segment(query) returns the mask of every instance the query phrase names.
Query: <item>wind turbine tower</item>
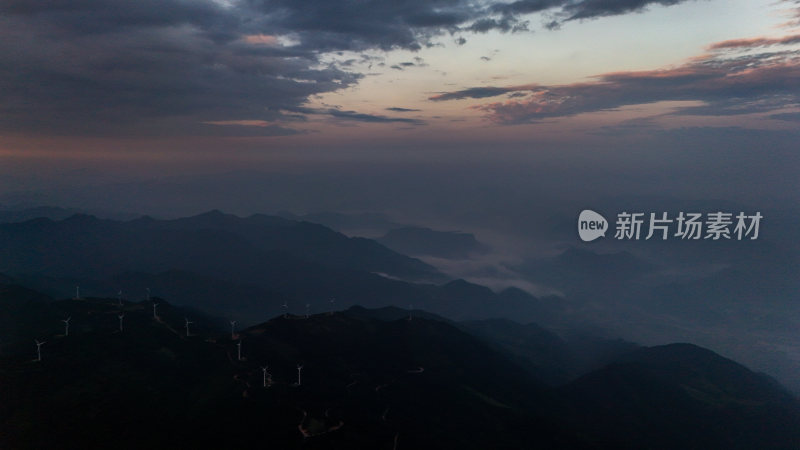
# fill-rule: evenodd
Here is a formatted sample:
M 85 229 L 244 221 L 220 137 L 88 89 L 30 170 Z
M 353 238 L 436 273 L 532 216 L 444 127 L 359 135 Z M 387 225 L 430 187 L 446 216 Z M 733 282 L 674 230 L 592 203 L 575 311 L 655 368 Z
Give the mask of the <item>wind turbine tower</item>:
M 241 348 L 242 342 L 240 339 L 239 342 L 237 344 L 237 357 L 238 361 L 242 361 Z
M 45 344 L 46 342 L 47 341 L 43 341 L 41 342 L 35 339 L 35 341 L 37 348 L 37 361 L 40 362 L 41 360 L 41 346 Z
M 263 373 L 263 387 L 267 388 L 268 380 L 269 380 L 271 385 L 271 374 L 268 372 L 269 366 L 264 366 L 266 367 L 261 367 L 261 369 Z
M 118 315 L 119 321 L 119 331 L 122 332 L 123 330 L 123 320 L 126 314 L 122 313 Z
M 301 386 L 301 372 L 304 366 L 302 364 L 298 364 L 297 367 L 298 375 L 297 386 Z
M 65 336 L 68 336 L 69 334 L 69 323 L 71 319 L 71 316 L 61 321 L 65 323 Z
M 286 302 L 285 301 L 282 305 L 283 310 L 284 312 L 283 316 L 285 317 L 283 318 L 288 318 L 288 303 Z
M 154 319 L 158 319 L 157 312 L 156 314 L 156 309 L 159 304 L 154 302 L 153 305 L 153 315 Z
M 237 322 L 236 320 L 232 320 L 231 322 L 230 320 L 231 328 L 231 338 L 232 340 L 235 339 L 235 326 Z
M 80 295 L 79 286 L 76 286 L 76 294 L 75 299 L 78 300 L 80 299 Z
M 330 301 L 331 307 L 330 311 L 330 315 L 333 315 L 334 313 L 336 299 L 335 298 L 331 298 Z
M 193 323 L 194 322 L 189 321 L 188 318 L 185 318 L 185 322 L 186 336 L 188 337 L 190 336 L 190 332 L 189 325 Z
M 310 304 L 306 304 L 305 306 L 306 312 L 305 318 L 308 319 L 310 315 Z

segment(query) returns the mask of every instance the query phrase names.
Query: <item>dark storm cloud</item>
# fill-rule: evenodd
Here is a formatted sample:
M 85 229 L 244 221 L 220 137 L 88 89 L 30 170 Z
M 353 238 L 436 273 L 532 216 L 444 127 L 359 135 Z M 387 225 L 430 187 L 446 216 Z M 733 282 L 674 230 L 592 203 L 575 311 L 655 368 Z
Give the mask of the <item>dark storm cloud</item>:
M 564 7 L 564 11 L 568 16 L 567 20 L 588 19 L 605 16 L 620 15 L 628 13 L 641 11 L 646 7 L 650 5 L 655 5 L 670 6 L 685 2 L 686 0 L 585 0 L 583 1 L 567 3 Z
M 309 115 L 327 115 L 336 119 L 367 123 L 403 123 L 413 125 L 426 125 L 425 121 L 417 119 L 403 118 L 369 114 L 335 108 L 316 108 L 300 107 L 293 110 L 298 113 Z
M 6 0 L 0 2 L 2 38 L 0 44 L 1 130 L 6 131 L 63 134 L 171 134 L 196 133 L 209 128 L 204 122 L 227 120 L 275 120 L 281 118 L 280 110 L 300 106 L 312 95 L 332 91 L 355 84 L 362 76 L 331 67 L 318 68 L 318 57 L 311 52 L 280 47 L 274 38 L 263 36 L 250 43 L 245 38 L 253 32 L 242 24 L 241 11 L 221 7 L 212 2 L 171 0 L 152 2 L 103 1 L 99 0 L 59 1 L 31 4 Z
M 386 108 L 387 111 L 400 112 L 417 112 L 421 111 L 420 109 L 416 109 L 399 107 L 390 107 Z
M 456 91 L 442 93 L 429 97 L 429 100 L 436 101 L 457 100 L 471 98 L 473 99 L 493 97 L 516 91 L 530 90 L 536 87 L 532 85 L 525 86 L 497 87 L 490 86 L 486 87 L 477 87 Z
M 63 34 L 83 35 L 123 30 L 129 28 L 188 25 L 197 25 L 205 30 L 231 28 L 235 23 L 235 17 L 225 13 L 221 7 L 211 1 L 159 0 L 138 0 L 134 2 L 123 0 L 46 0 L 33 2 L 25 0 L 1 0 L 0 5 L 0 12 L 3 16 L 32 19 L 32 24 Z
M 501 32 L 514 32 L 527 31 L 528 23 L 512 17 L 507 16 L 500 18 L 484 18 L 476 21 L 464 29 L 467 31 L 478 33 L 485 33 L 492 30 L 497 30 Z
M 296 34 L 304 47 L 316 50 L 380 48 L 386 50 L 397 48 L 416 50 L 428 43 L 431 37 L 447 30 L 454 31 L 462 24 L 483 14 L 480 8 L 462 0 L 367 0 L 361 1 L 297 0 L 248 0 L 248 5 L 255 10 L 262 12 L 264 24 L 281 32 Z
M 432 44 L 431 38 L 447 33 L 500 31 L 509 32 L 526 30 L 525 14 L 551 9 L 555 15 L 590 10 L 599 16 L 635 10 L 634 2 L 623 2 L 571 1 L 480 3 L 463 0 L 386 0 L 342 1 L 316 0 L 234 0 L 227 5 L 209 0 L 41 0 L 0 0 L 0 132 L 70 135 L 154 135 L 207 133 L 211 130 L 246 130 L 252 134 L 253 127 L 210 127 L 209 122 L 240 121 L 293 122 L 285 113 L 306 104 L 310 97 L 353 86 L 363 77 L 352 63 L 320 65 L 320 55 L 326 52 L 369 49 L 419 49 Z M 420 60 L 395 65 L 399 68 L 426 65 Z M 297 131 L 275 124 L 277 134 Z M 466 40 L 453 34 L 459 46 Z M 465 96 L 483 97 L 476 91 Z
M 380 115 L 376 115 L 354 112 L 356 111 L 345 111 L 333 109 L 323 112 L 337 118 L 355 121 L 371 123 L 404 123 L 414 125 L 424 125 L 425 121 L 414 119 L 390 117 Z
M 509 3 L 497 3 L 490 8 L 495 12 L 501 13 L 505 18 L 513 18 L 523 15 L 547 11 L 552 12 L 556 19 L 547 24 L 546 28 L 555 29 L 559 27 L 562 22 L 571 20 L 590 19 L 607 16 L 620 15 L 644 10 L 648 6 L 653 5 L 670 6 L 689 1 L 690 0 L 519 0 Z
M 596 81 L 566 85 L 544 86 L 539 85 L 473 88 L 439 94 L 428 98 L 434 101 L 490 97 L 510 93 L 529 93 L 525 99 L 478 105 L 472 108 L 484 111 L 491 121 L 508 124 L 534 122 L 545 118 L 569 116 L 582 113 L 616 109 L 623 106 L 668 101 L 703 101 L 704 106 L 679 109 L 678 114 L 715 115 L 729 115 L 771 111 L 797 103 L 800 99 L 800 52 L 787 51 L 732 57 L 722 54 L 695 59 L 679 67 L 661 70 L 611 73 L 599 76 Z
M 401 62 L 401 63 L 390 66 L 391 69 L 399 70 L 401 71 L 406 69 L 407 68 L 411 67 L 420 66 L 421 67 L 427 65 L 425 64 L 419 64 L 412 62 Z
M 377 1 L 357 5 L 343 2 L 238 2 L 226 7 L 209 0 L 146 0 L 134 2 L 119 0 L 51 0 L 38 2 L 0 0 L 0 101 L 0 131 L 60 135 L 144 135 L 230 133 L 288 134 L 298 132 L 287 127 L 213 126 L 209 122 L 280 121 L 292 122 L 295 118 L 285 113 L 304 105 L 311 96 L 352 86 L 363 76 L 346 65 L 319 65 L 321 51 L 359 48 L 418 48 L 427 37 L 467 20 L 478 11 L 457 0 L 415 2 Z M 329 113 L 341 119 L 419 124 L 418 121 L 335 111 Z M 282 46 L 277 36 L 288 36 L 296 45 Z M 425 64 L 421 60 L 401 63 L 400 68 Z
M 492 8 L 494 11 L 502 13 L 506 15 L 515 15 L 528 14 L 545 11 L 549 9 L 563 6 L 568 2 L 564 0 L 520 0 L 509 3 L 503 3 L 495 4 Z

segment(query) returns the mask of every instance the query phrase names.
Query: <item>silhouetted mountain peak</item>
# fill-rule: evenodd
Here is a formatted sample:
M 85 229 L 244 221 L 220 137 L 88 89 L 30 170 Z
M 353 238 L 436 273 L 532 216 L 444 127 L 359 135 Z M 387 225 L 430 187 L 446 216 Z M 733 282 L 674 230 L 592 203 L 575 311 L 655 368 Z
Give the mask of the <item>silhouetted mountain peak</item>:
M 776 382 L 765 375 L 754 372 L 742 365 L 707 349 L 692 344 L 677 343 L 666 345 L 640 348 L 622 356 L 606 367 L 584 377 L 575 383 L 579 386 L 585 386 L 606 383 L 618 384 L 620 380 L 634 377 L 644 383 L 651 383 L 647 390 L 652 390 L 652 384 L 662 385 L 664 389 L 684 393 L 693 401 L 718 407 L 745 405 L 762 405 L 766 403 L 780 404 L 786 402 L 793 403 L 797 400 Z M 644 389 L 644 384 L 629 383 L 623 388 L 629 390 Z
M 207 212 L 185 218 L 184 220 L 193 222 L 214 224 L 214 225 L 222 223 L 229 221 L 241 220 L 239 217 L 232 214 L 228 214 L 221 211 L 217 209 L 214 209 Z

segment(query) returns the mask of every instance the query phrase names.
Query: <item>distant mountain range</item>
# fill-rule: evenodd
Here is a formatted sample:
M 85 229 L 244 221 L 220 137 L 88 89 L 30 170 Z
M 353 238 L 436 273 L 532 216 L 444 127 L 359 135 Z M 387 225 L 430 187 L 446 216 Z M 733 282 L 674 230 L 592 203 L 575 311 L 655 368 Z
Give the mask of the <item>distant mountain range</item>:
M 62 220 L 73 215 L 84 213 L 83 211 L 65 208 L 44 206 L 23 208 L 11 208 L 0 205 L 0 223 L 20 222 L 38 218 L 48 218 L 54 220 Z
M 0 350 L 0 448 L 232 448 L 258 445 L 270 448 L 337 449 L 521 449 L 526 448 L 615 449 L 619 448 L 790 449 L 800 440 L 800 403 L 772 380 L 705 349 L 686 344 L 641 348 L 629 344 L 603 356 L 590 349 L 601 366 L 552 388 L 519 359 L 525 356 L 541 361 L 572 361 L 575 353 L 544 329 L 507 322 L 454 323 L 423 311 L 353 309 L 309 315 L 282 315 L 251 327 L 231 329 L 226 321 L 174 306 L 161 299 L 119 304 L 117 299 L 54 300 L 23 287 L 0 284 L 4 343 L 17 336 Z M 33 338 L 42 341 L 42 361 L 38 362 Z M 68 337 L 61 320 L 71 317 Z M 7 323 L 25 324 L 10 332 Z
M 376 241 L 391 249 L 403 254 L 414 256 L 430 256 L 448 259 L 465 259 L 485 253 L 489 250 L 488 246 L 477 241 L 474 234 L 456 231 L 444 231 L 398 223 L 379 213 L 360 213 L 352 214 L 325 212 L 297 215 L 283 211 L 276 214 L 281 217 L 292 220 L 308 221 L 321 224 L 346 234 L 354 235 L 374 236 Z
M 84 210 L 73 208 L 65 208 L 53 206 L 12 206 L 0 205 L 0 223 L 4 223 L 21 222 L 38 218 L 47 218 L 53 220 L 62 220 L 77 214 L 89 214 Z M 139 216 L 135 214 L 108 211 L 94 212 L 94 214 L 100 217 L 121 220 L 130 220 Z
M 434 268 L 419 261 L 396 253 L 368 239 L 350 238 L 317 224 L 292 221 L 270 216 L 258 215 L 243 218 L 212 211 L 195 217 L 173 220 L 158 220 L 147 217 L 125 222 L 98 219 L 87 215 L 75 215 L 63 220 L 35 219 L 26 222 L 0 225 L 0 246 L 14 257 L 0 268 L 6 272 L 40 272 L 70 276 L 106 276 L 126 270 L 173 269 L 189 266 L 204 268 L 229 255 L 245 261 L 270 260 L 277 254 L 285 254 L 286 258 L 297 259 L 338 269 L 385 273 L 398 277 L 442 279 L 441 275 Z M 34 254 L 32 247 L 43 253 Z
M 513 288 L 500 293 L 460 280 L 451 281 L 430 265 L 395 252 L 370 239 L 348 237 L 320 225 L 261 215 L 242 218 L 213 211 L 199 216 L 173 220 L 158 220 L 147 217 L 123 222 L 78 215 L 59 221 L 41 218 L 18 223 L 0 224 L 0 253 L 7 256 L 0 260 L 0 271 L 56 297 L 68 297 L 79 285 L 84 295 L 107 296 L 121 291 L 126 299 L 142 299 L 148 287 L 153 294 L 170 298 L 177 304 L 194 307 L 246 321 L 279 313 L 285 303 L 293 313 L 304 313 L 307 306 L 314 313 L 332 308 L 332 298 L 338 307 L 361 305 L 373 307 L 410 304 L 456 319 L 476 319 L 490 317 L 520 317 L 526 320 L 549 320 L 560 316 L 564 302 L 539 299 Z

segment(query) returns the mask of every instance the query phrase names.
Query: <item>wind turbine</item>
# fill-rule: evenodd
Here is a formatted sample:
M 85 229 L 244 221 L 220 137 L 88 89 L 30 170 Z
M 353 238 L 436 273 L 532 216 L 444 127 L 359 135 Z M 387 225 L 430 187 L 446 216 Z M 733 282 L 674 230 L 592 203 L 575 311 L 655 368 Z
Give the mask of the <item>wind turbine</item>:
M 306 304 L 305 307 L 306 313 L 305 318 L 308 319 L 310 314 L 310 304 Z
M 76 295 L 75 299 L 78 300 L 80 299 L 80 295 L 79 286 L 76 286 Z
M 242 341 L 240 339 L 239 342 L 237 344 L 237 349 L 238 353 L 237 357 L 238 361 L 242 361 L 241 350 Z
M 284 318 L 288 318 L 288 303 L 286 302 L 284 302 L 282 306 L 282 307 L 284 311 Z
M 37 361 L 41 362 L 41 346 L 47 342 L 45 341 L 40 342 L 36 338 L 35 341 L 37 348 Z
M 120 307 L 123 307 L 122 294 L 122 290 L 121 290 L 119 291 L 118 292 L 118 303 Z
M 231 336 L 232 340 L 235 339 L 235 326 L 237 322 L 236 320 L 232 320 L 231 322 L 230 320 L 231 328 Z
M 156 309 L 159 304 L 154 302 L 153 305 L 153 315 L 154 319 L 158 319 L 157 312 L 156 314 Z
M 71 316 L 61 321 L 65 323 L 65 336 L 68 336 L 69 334 L 69 323 L 71 319 Z
M 297 386 L 300 386 L 301 384 L 301 372 L 304 366 L 302 364 L 298 364 L 297 367 L 298 375 Z
M 126 314 L 122 313 L 118 315 L 119 321 L 119 327 L 121 333 L 123 330 L 123 320 Z
M 263 366 L 265 367 L 261 367 L 261 369 L 263 373 L 263 387 L 267 388 L 267 380 L 269 379 L 271 384 L 271 374 L 268 373 L 269 366 Z
M 190 336 L 189 325 L 193 323 L 194 322 L 189 321 L 188 318 L 185 318 L 185 322 L 186 336 L 188 337 Z
M 333 315 L 334 313 L 336 299 L 335 298 L 331 298 L 330 301 L 331 307 L 330 311 L 330 315 Z

